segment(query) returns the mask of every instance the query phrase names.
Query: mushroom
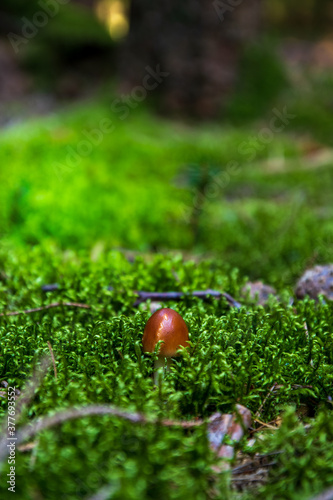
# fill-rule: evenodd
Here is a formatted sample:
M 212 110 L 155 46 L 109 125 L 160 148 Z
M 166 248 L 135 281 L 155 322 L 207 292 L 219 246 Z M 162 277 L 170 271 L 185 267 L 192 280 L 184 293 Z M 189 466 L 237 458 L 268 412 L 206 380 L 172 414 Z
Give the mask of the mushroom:
M 157 361 L 155 359 L 154 374 L 154 381 L 157 386 L 158 374 L 157 370 L 162 367 L 169 371 L 171 364 L 171 357 L 178 356 L 178 349 L 182 346 L 187 347 L 189 338 L 187 325 L 179 313 L 170 308 L 163 308 L 156 311 L 149 319 L 145 327 L 142 340 L 143 348 L 145 352 L 154 352 L 158 342 L 163 341 L 159 348 Z

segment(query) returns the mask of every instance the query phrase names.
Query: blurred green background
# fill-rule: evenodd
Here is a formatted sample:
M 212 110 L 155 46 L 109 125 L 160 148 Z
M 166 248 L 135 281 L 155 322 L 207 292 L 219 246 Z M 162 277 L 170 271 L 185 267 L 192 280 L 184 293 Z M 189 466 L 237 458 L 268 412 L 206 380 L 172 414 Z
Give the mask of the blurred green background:
M 1 130 L 0 135 L 0 231 L 2 244 L 12 244 L 14 248 L 44 245 L 80 250 L 124 248 L 147 252 L 179 250 L 194 254 L 219 256 L 251 278 L 262 278 L 274 283 L 291 283 L 307 265 L 332 260 L 332 92 L 333 44 L 330 31 L 332 12 L 331 2 L 305 1 L 300 5 L 281 1 L 253 2 L 252 9 L 256 14 L 252 30 L 245 31 L 238 6 L 222 15 L 221 2 L 210 3 L 210 28 L 222 31 L 216 38 L 218 58 L 214 52 L 212 41 L 208 52 L 203 49 L 207 40 L 203 21 L 193 47 L 186 47 L 187 63 L 178 75 L 175 47 L 167 37 L 171 28 L 180 25 L 186 34 L 193 20 L 202 20 L 202 13 L 189 11 L 187 19 L 177 8 L 168 13 L 168 23 L 161 23 L 151 1 L 135 2 L 131 13 L 130 3 L 115 1 L 58 3 L 54 0 L 43 3 L 5 0 L 1 6 L 1 51 L 4 70 L 0 79 Z M 171 72 L 155 89 L 145 90 L 129 71 L 139 59 L 145 75 L 147 66 L 156 68 L 161 60 L 161 70 Z M 232 80 L 215 82 L 219 59 L 222 67 L 232 73 Z M 47 7 L 51 10 L 46 24 L 36 29 L 28 23 L 43 24 L 43 18 L 33 17 Z M 155 24 L 147 21 L 146 30 L 152 29 L 152 43 L 142 27 L 151 9 Z M 32 37 L 21 39 L 24 28 Z M 208 74 L 202 64 L 203 60 L 210 64 Z M 286 112 L 285 120 L 273 119 Z M 160 41 L 156 25 L 160 22 Z M 193 54 L 195 45 L 201 56 Z M 232 31 L 236 22 L 237 37 Z

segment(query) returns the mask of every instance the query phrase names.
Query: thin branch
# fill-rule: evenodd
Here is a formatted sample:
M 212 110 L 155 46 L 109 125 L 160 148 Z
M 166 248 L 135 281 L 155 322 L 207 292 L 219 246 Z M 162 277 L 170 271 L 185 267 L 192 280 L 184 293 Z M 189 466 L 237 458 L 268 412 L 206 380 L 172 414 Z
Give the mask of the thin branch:
M 270 467 L 276 464 L 275 460 L 270 461 L 272 456 L 277 456 L 283 452 L 279 451 L 277 452 L 270 453 L 263 455 L 255 455 L 253 459 L 249 462 L 235 467 L 231 471 L 233 475 L 237 475 L 247 473 L 265 467 Z
M 31 402 L 38 388 L 41 384 L 43 380 L 46 375 L 51 363 L 50 359 L 45 353 L 41 359 L 39 365 L 36 367 L 32 376 L 28 381 L 22 391 L 20 396 L 17 401 L 15 407 L 15 416 L 16 422 L 18 422 L 24 408 L 26 406 Z
M 37 441 L 33 441 L 35 442 L 31 442 L 18 446 L 18 450 L 23 453 L 32 451 L 37 445 Z
M 129 421 L 133 423 L 151 424 L 158 425 L 163 425 L 168 427 L 177 426 L 187 429 L 199 426 L 203 424 L 204 420 L 200 419 L 189 421 L 176 421 L 168 419 L 161 420 L 159 419 L 150 420 L 140 413 L 130 413 L 115 407 L 103 405 L 92 405 L 84 407 L 61 411 L 52 416 L 43 417 L 26 425 L 16 433 L 15 440 L 15 446 L 19 449 L 26 450 L 20 446 L 27 440 L 30 439 L 43 430 L 48 429 L 69 420 L 91 416 L 104 415 L 112 415 Z M 4 460 L 8 453 L 7 433 L 0 442 L 0 464 Z M 27 397 L 31 397 L 31 392 L 34 393 L 33 388 L 36 388 L 37 382 L 33 381 L 26 392 L 24 403 L 27 401 Z
M 280 390 L 283 389 L 284 385 L 280 385 L 276 383 L 274 383 L 274 384 L 270 389 L 267 394 L 263 402 L 259 408 L 255 415 L 256 420 L 260 417 L 262 410 L 268 399 L 272 394 L 274 394 Z M 313 389 L 313 385 L 306 385 L 292 384 L 291 387 L 292 390 L 307 389 Z
M 303 324 L 305 332 L 309 346 L 310 346 L 310 339 L 308 327 L 306 322 L 305 320 Z M 310 361 L 310 365 L 313 369 L 314 368 L 314 364 L 312 358 Z M 311 347 L 310 348 L 311 350 Z
M 232 296 L 227 293 L 209 289 L 202 291 L 195 291 L 191 293 L 175 292 L 151 292 L 139 291 L 135 292 L 138 296 L 138 298 L 132 306 L 135 307 L 148 300 L 159 301 L 170 301 L 168 300 L 178 301 L 185 297 L 197 297 L 206 300 L 210 297 L 218 299 L 224 297 L 227 301 L 230 307 L 241 308 L 241 304 L 235 300 Z M 0 317 L 14 316 L 39 312 L 53 308 L 62 307 L 73 307 L 87 309 L 91 309 L 92 305 L 72 302 L 56 302 L 47 305 L 21 311 L 7 312 L 0 313 Z M 44 285 L 43 289 L 48 290 L 51 285 Z
M 194 291 L 190 293 L 176 292 L 154 292 L 138 291 L 134 292 L 138 295 L 138 299 L 134 302 L 134 307 L 136 307 L 143 302 L 148 300 L 157 301 L 170 301 L 168 300 L 178 301 L 186 297 L 197 297 L 204 300 L 208 299 L 210 297 L 217 299 L 223 297 L 228 301 L 229 306 L 239 308 L 241 307 L 241 304 L 235 300 L 232 296 L 227 293 L 214 290 L 208 289 L 204 291 Z
M 54 371 L 55 379 L 57 379 L 57 372 L 55 359 L 51 343 L 49 342 L 51 341 L 47 341 L 47 342 L 50 352 L 52 360 L 53 366 Z
M 138 412 L 129 412 L 113 406 L 99 405 L 92 405 L 79 408 L 73 408 L 59 412 L 54 415 L 40 418 L 26 425 L 16 433 L 15 440 L 16 447 L 21 448 L 21 446 L 26 440 L 30 440 L 38 433 L 44 430 L 51 428 L 69 420 L 86 417 L 110 415 L 125 419 L 133 423 L 159 425 L 171 427 L 180 427 L 186 429 L 197 427 L 205 424 L 205 420 L 199 418 L 191 421 L 178 421 L 167 419 L 150 419 Z M 231 446 L 223 447 L 223 438 L 225 434 L 229 434 L 232 440 L 239 441 L 243 435 L 245 428 L 249 428 L 251 421 L 251 414 L 248 409 L 240 405 L 236 405 L 236 414 L 224 414 L 216 413 L 208 420 L 208 438 L 211 445 L 212 449 L 216 451 L 220 457 L 229 457 L 233 451 Z M 0 464 L 8 454 L 8 444 L 5 436 L 0 445 Z M 240 424 L 236 421 L 241 418 Z M 223 449 L 228 447 L 228 451 Z
M 24 408 L 30 403 L 34 396 L 38 387 L 40 386 L 47 372 L 51 363 L 50 358 L 44 355 L 41 359 L 39 367 L 35 371 L 32 377 L 26 385 L 15 405 L 15 421 L 18 422 L 20 418 Z M 7 418 L 4 423 L 4 427 L 1 433 L 3 437 L 0 441 L 0 464 L 7 455 L 8 451 L 7 445 L 8 443 L 8 437 L 6 428 Z M 17 438 L 17 435 L 14 437 Z
M 15 316 L 23 314 L 27 314 L 47 310 L 52 308 L 63 307 L 73 307 L 80 308 L 89 309 L 92 307 L 89 305 L 80 303 L 64 302 L 55 302 L 57 303 L 52 303 L 47 305 L 31 309 L 20 311 L 8 312 L 0 313 L 0 316 Z
M 127 412 L 116 407 L 101 405 L 92 405 L 89 406 L 62 411 L 52 416 L 47 416 L 42 418 L 36 422 L 26 425 L 22 430 L 17 433 L 17 439 L 16 444 L 17 446 L 26 440 L 31 438 L 41 431 L 60 424 L 66 421 L 89 416 L 106 415 L 111 415 L 128 420 L 133 423 L 154 424 L 160 424 L 166 426 L 179 426 L 185 428 L 190 428 L 202 425 L 204 421 L 200 419 L 193 421 L 187 421 L 159 420 L 158 419 L 152 420 L 147 419 L 143 414 L 132 412 L 134 413 Z
M 254 418 L 254 422 L 259 423 L 261 427 L 258 429 L 254 429 L 252 433 L 254 432 L 258 432 L 259 430 L 263 428 L 267 428 L 275 430 L 279 429 L 277 428 L 279 427 L 270 424 L 268 423 L 263 422 L 260 420 L 256 418 Z
M 274 390 L 277 384 L 275 382 L 272 387 L 270 389 L 261 405 L 255 415 L 255 418 L 259 419 L 258 418 L 260 417 L 262 410 L 266 403 L 269 397 L 270 397 Z

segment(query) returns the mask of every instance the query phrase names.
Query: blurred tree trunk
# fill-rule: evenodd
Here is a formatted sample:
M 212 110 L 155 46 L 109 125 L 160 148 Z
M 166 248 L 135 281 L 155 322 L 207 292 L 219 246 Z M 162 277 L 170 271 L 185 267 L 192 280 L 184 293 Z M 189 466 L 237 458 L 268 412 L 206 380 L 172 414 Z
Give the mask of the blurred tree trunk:
M 121 51 L 121 60 L 120 71 L 124 90 L 129 92 L 137 85 L 141 85 L 147 72 L 146 67 L 149 66 L 154 69 L 159 66 L 161 71 L 170 73 L 154 92 L 158 99 L 158 103 L 162 111 L 191 116 L 209 118 L 217 115 L 231 91 L 237 75 L 238 60 L 242 46 L 257 36 L 260 30 L 261 10 L 261 0 L 159 0 L 132 0 L 130 15 L 130 33 Z

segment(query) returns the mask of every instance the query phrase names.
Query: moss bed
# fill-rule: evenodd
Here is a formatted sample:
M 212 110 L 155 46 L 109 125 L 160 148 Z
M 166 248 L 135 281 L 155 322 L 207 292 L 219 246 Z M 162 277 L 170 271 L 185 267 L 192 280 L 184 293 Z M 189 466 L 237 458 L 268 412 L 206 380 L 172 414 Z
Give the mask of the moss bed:
M 290 289 L 280 290 L 280 300 L 271 297 L 266 307 L 252 305 L 239 294 L 245 279 L 216 260 L 185 260 L 179 255 L 159 255 L 129 259 L 119 252 L 104 253 L 96 261 L 82 254 L 65 254 L 40 248 L 14 256 L 1 252 L 1 297 L 2 311 L 20 311 L 57 302 L 72 302 L 90 305 L 90 309 L 64 306 L 16 316 L 0 317 L 0 379 L 26 393 L 28 381 L 35 371 L 34 392 L 24 406 L 16 423 L 17 431 L 30 421 L 68 409 L 92 405 L 112 405 L 128 412 L 139 412 L 147 417 L 148 423 L 135 423 L 113 415 L 83 417 L 67 421 L 38 433 L 23 444 L 31 445 L 16 451 L 16 494 L 19 499 L 96 498 L 124 499 L 243 498 L 308 498 L 333 483 L 333 425 L 332 421 L 333 371 L 333 305 L 307 300 L 291 303 Z M 157 389 L 153 384 L 153 355 L 143 355 L 141 345 L 142 333 L 150 312 L 142 305 L 134 308 L 135 290 L 182 291 L 187 293 L 208 288 L 226 291 L 242 302 L 242 309 L 230 308 L 224 299 L 203 301 L 189 296 L 180 301 L 162 304 L 179 311 L 189 327 L 191 346 L 174 364 Z M 200 418 L 207 420 L 214 412 L 232 413 L 237 403 L 250 408 L 253 418 L 251 432 L 236 445 L 237 454 L 231 465 L 231 469 L 237 465 L 240 456 L 250 459 L 256 454 L 273 453 L 275 458 L 264 483 L 253 490 L 249 482 L 242 488 L 237 487 L 230 471 L 213 472 L 219 461 L 209 447 L 206 424 L 187 430 L 176 426 L 166 427 L 158 423 L 158 419 L 189 420 Z M 42 359 L 50 358 L 50 345 L 55 359 L 56 373 L 51 365 L 43 377 L 37 373 Z M 1 401 L 3 424 L 7 424 L 7 403 L 3 386 Z M 58 290 L 42 292 L 42 284 L 58 282 Z M 0 498 L 11 498 L 3 479 L 0 488 Z M 10 471 L 6 456 L 2 465 L 2 478 Z M 270 423 L 272 428 L 262 428 L 259 422 Z

